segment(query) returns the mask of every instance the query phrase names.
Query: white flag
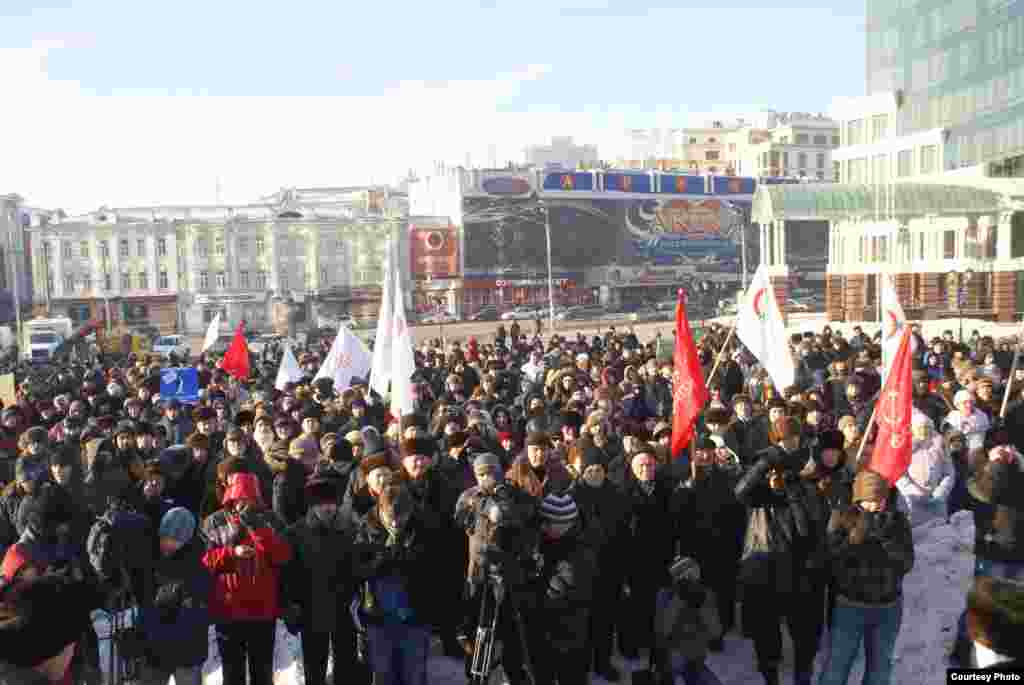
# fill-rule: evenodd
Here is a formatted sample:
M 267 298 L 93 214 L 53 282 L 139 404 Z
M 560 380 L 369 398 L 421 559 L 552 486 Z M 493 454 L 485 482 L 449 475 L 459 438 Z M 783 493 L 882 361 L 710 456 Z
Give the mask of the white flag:
M 297 361 L 289 345 L 284 344 L 284 353 L 280 364 L 275 383 L 275 388 L 280 391 L 284 390 L 286 384 L 290 382 L 298 382 L 303 378 L 304 374 Z
M 219 310 L 210 323 L 203 342 L 201 353 L 205 352 L 215 344 L 219 336 L 219 330 L 221 318 L 221 314 Z
M 880 286 L 881 318 L 881 342 L 883 366 L 882 371 L 882 379 L 883 383 L 887 376 L 899 347 L 903 331 L 907 324 L 906 317 L 890 277 L 886 274 L 879 274 Z M 912 353 L 915 347 L 912 337 Z
M 394 418 L 413 413 L 414 403 L 411 377 L 416 369 L 411 335 L 406 321 L 403 295 L 397 269 L 392 269 L 394 314 L 391 345 L 391 413 Z
M 316 375 L 314 381 L 323 378 L 331 378 L 336 392 L 341 392 L 350 387 L 352 379 L 356 377 L 363 379 L 370 370 L 371 356 L 363 342 L 342 324 L 331 348 L 320 369 Z
M 393 339 L 394 311 L 394 272 L 391 246 L 389 241 L 385 266 L 385 277 L 383 287 L 382 300 L 374 343 L 371 367 L 371 375 L 368 383 L 369 387 L 381 397 L 386 395 L 391 378 L 391 355 Z
M 737 318 L 735 333 L 768 372 L 779 392 L 795 383 L 795 364 L 791 353 L 786 330 L 776 298 L 765 268 L 761 266 L 757 270 L 740 306 Z

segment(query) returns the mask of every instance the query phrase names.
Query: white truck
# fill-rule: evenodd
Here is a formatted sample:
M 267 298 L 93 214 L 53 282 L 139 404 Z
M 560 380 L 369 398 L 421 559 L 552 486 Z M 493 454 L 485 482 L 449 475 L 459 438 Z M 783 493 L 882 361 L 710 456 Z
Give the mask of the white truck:
M 56 318 L 36 318 L 24 322 L 23 330 L 24 343 L 22 347 L 22 355 L 25 360 L 32 362 L 47 362 L 51 360 L 58 347 L 72 335 L 73 324 L 70 318 L 64 317 Z

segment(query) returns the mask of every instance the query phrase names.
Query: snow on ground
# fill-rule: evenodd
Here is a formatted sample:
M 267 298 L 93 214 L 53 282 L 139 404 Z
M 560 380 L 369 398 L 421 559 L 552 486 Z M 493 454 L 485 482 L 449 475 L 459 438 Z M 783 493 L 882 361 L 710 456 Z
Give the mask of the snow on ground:
M 920 683 L 944 682 L 946 666 L 945 657 L 952 645 L 957 623 L 972 576 L 973 521 L 970 513 L 960 512 L 949 525 L 942 521 L 931 521 L 914 529 L 916 559 L 914 569 L 905 579 L 903 625 L 897 642 L 893 682 Z M 726 685 L 757 685 L 761 680 L 755 669 L 753 643 L 734 632 L 727 637 L 725 653 L 710 655 L 708 665 Z M 302 685 L 304 681 L 300 642 L 279 623 L 274 657 L 276 685 Z M 439 645 L 435 644 L 434 654 L 430 662 L 430 682 L 437 685 L 464 685 L 463 664 L 441 656 Z M 210 631 L 210 658 L 204 666 L 204 685 L 221 685 L 222 681 L 216 642 Z M 627 673 L 646 667 L 646 660 L 617 661 L 627 683 Z M 827 632 L 823 637 L 818 659 L 819 669 L 823 663 L 828 642 Z M 860 682 L 863 661 L 859 661 L 849 682 Z M 792 655 L 786 639 L 786 673 L 790 673 Z M 106 632 L 106 620 L 97 620 L 97 629 L 102 639 Z M 594 685 L 607 685 L 601 678 L 592 677 Z M 106 653 L 104 649 L 101 655 L 106 669 Z M 790 676 L 785 675 L 782 682 L 789 682 Z

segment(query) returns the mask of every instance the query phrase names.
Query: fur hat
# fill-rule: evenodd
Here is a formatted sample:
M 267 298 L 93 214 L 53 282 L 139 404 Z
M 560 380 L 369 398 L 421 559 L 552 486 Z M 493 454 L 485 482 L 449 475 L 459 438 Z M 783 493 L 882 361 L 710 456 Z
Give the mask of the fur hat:
M 197 407 L 192 413 L 192 418 L 194 422 L 197 422 L 211 420 L 215 418 L 215 414 L 212 408 L 206 407 Z
M 186 440 L 186 446 L 191 449 L 210 449 L 210 443 L 209 439 L 206 435 L 199 433 L 192 433 Z
M 723 425 L 728 423 L 730 418 L 730 413 L 728 410 L 720 408 L 709 408 L 705 413 L 705 424 L 716 424 Z
M 652 444 L 645 442 L 639 442 L 634 448 L 632 453 L 630 456 L 630 461 L 631 461 L 641 454 L 645 454 L 656 459 L 658 454 L 657 450 Z
M 967 617 L 968 633 L 972 639 L 987 646 L 1000 655 L 1018 660 L 1024 657 L 1024 584 L 1016 581 L 990 577 L 977 577 L 974 582 L 974 586 L 967 596 Z
M 531 432 L 527 434 L 526 445 L 531 446 L 550 447 L 550 441 L 547 434 L 540 432 Z
M 774 397 L 768 401 L 766 405 L 766 409 L 770 411 L 772 409 L 779 409 L 788 410 L 788 404 L 783 398 L 779 397 Z
M 362 475 L 364 479 L 368 477 L 371 472 L 379 468 L 393 469 L 393 466 L 390 457 L 385 450 L 385 452 L 372 455 L 368 455 L 360 461 L 359 466 Z
M 652 439 L 656 441 L 660 439 L 661 436 L 667 432 L 667 433 L 671 434 L 672 430 L 671 426 L 668 422 L 662 421 L 656 424 L 652 432 Z
M 853 487 L 853 503 L 864 501 L 875 501 L 884 500 L 888 498 L 890 491 L 890 485 L 881 475 L 868 469 L 862 469 L 857 474 L 854 480 Z
M 322 408 L 317 403 L 309 402 L 303 406 L 300 417 L 302 421 L 309 419 L 314 419 L 319 421 L 322 417 L 323 413 Z
M 414 455 L 420 455 L 429 457 L 433 457 L 436 451 L 436 445 L 433 440 L 422 438 L 415 438 L 413 439 L 406 439 L 401 441 L 399 450 L 401 458 Z
M 469 434 L 464 431 L 456 431 L 447 436 L 447 447 L 450 449 L 463 447 L 469 439 Z

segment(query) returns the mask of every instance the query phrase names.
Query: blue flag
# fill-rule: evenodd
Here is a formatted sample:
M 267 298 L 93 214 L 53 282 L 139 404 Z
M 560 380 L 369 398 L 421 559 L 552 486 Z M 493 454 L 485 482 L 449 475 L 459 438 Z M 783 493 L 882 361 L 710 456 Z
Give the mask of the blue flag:
M 177 399 L 183 403 L 195 403 L 199 400 L 198 371 L 194 368 L 168 368 L 161 372 L 160 396 L 162 400 Z

